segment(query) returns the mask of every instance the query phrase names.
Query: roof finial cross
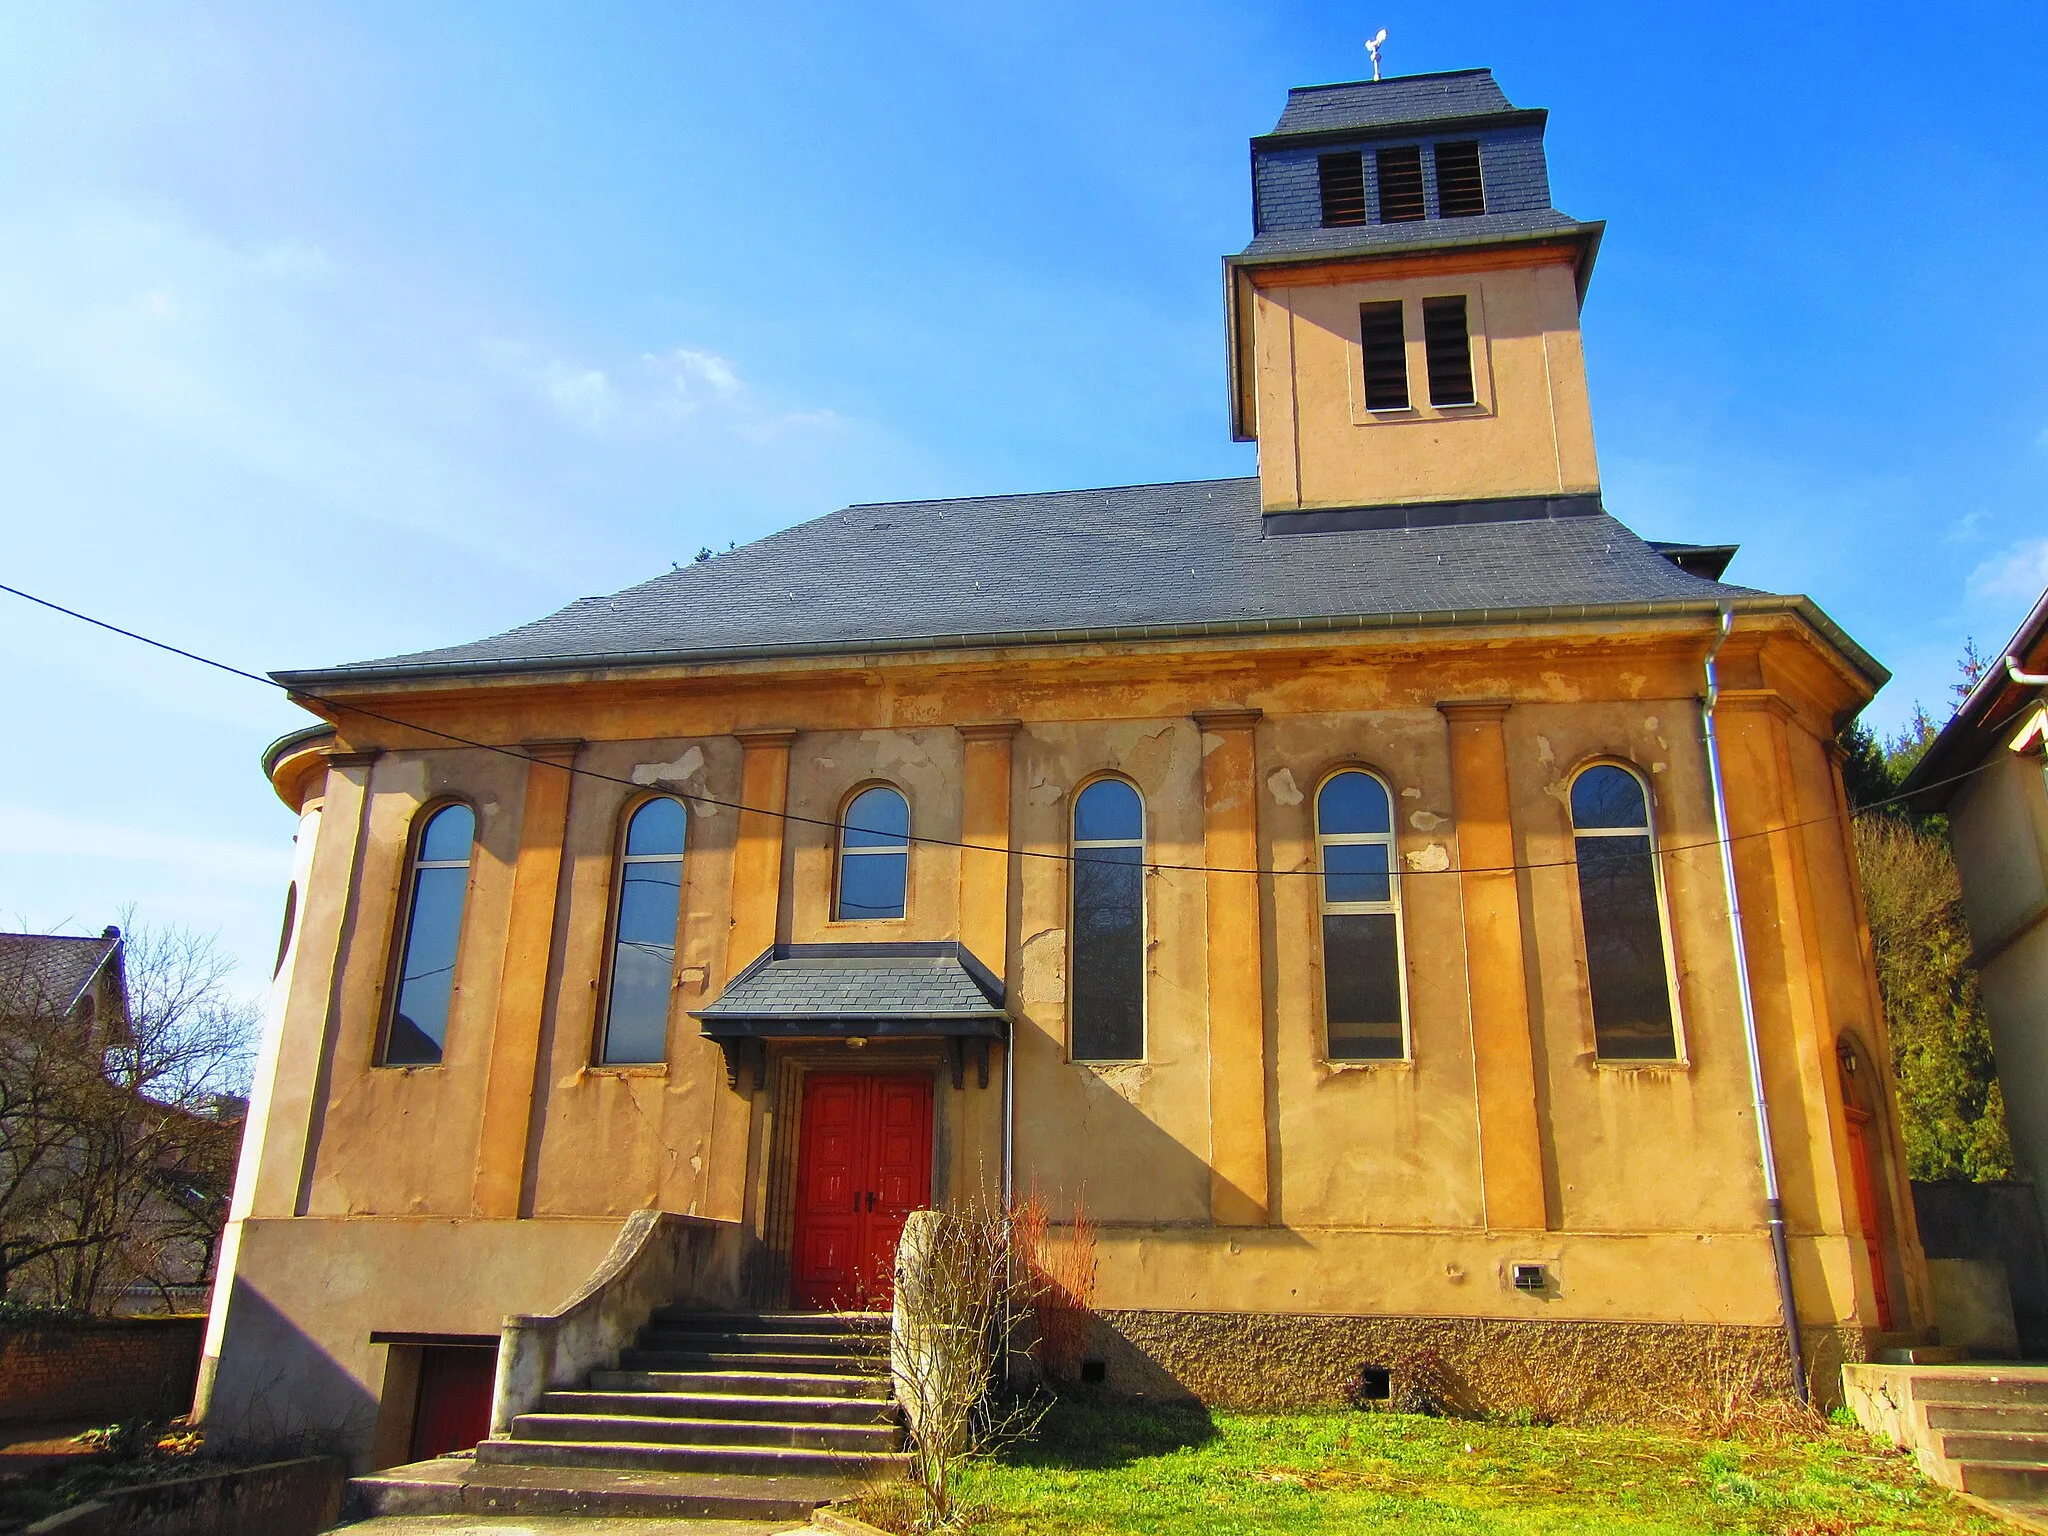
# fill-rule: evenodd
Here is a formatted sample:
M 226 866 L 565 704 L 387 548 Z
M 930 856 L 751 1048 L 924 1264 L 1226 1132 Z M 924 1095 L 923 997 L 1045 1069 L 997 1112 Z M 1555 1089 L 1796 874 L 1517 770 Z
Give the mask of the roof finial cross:
M 1381 78 L 1381 66 L 1380 51 L 1387 38 L 1387 29 L 1381 28 L 1377 35 L 1366 42 L 1365 47 L 1372 61 L 1373 79 L 1377 83 Z

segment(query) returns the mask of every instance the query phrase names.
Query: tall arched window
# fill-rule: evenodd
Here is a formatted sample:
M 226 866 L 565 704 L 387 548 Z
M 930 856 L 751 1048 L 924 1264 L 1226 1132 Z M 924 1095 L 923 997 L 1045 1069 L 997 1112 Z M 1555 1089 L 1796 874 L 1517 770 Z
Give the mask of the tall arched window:
M 1362 770 L 1344 770 L 1327 779 L 1318 794 L 1315 808 L 1328 1054 L 1332 1060 L 1397 1060 L 1405 1057 L 1405 985 L 1397 871 L 1389 794 L 1380 780 Z
M 628 823 L 620 871 L 601 1060 L 606 1065 L 659 1063 L 664 1060 L 670 994 L 674 973 L 687 819 L 684 805 L 674 798 L 653 798 L 636 809 Z
M 1668 1060 L 1677 1056 L 1674 1010 L 1660 888 L 1644 783 L 1634 772 L 1613 764 L 1596 764 L 1583 769 L 1571 783 L 1571 804 L 1577 872 L 1598 1057 L 1607 1059 Z
M 432 812 L 420 833 L 413 854 L 401 942 L 403 955 L 383 1057 L 384 1064 L 402 1066 L 439 1064 L 444 1053 L 451 1007 L 455 968 L 475 833 L 475 814 L 467 805 L 447 804 Z
M 1088 1061 L 1139 1060 L 1144 1056 L 1144 824 L 1142 800 L 1134 787 L 1121 779 L 1100 779 L 1087 786 L 1075 800 L 1073 832 L 1070 1050 L 1073 1059 Z
M 903 795 L 889 786 L 872 786 L 855 795 L 842 819 L 837 896 L 834 915 L 837 920 L 900 919 L 905 915 L 909 840 L 909 811 Z

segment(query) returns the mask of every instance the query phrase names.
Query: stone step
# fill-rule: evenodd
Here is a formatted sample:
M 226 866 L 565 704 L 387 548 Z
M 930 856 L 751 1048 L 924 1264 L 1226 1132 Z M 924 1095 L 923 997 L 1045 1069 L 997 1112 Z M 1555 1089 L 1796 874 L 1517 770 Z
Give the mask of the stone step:
M 2048 1404 L 1988 1404 L 1966 1405 L 1935 1403 L 1925 1407 L 1926 1422 L 1931 1431 L 1983 1430 L 2016 1433 L 2034 1432 L 2048 1434 Z
M 594 1443 L 629 1442 L 689 1446 L 835 1451 L 861 1454 L 893 1452 L 900 1447 L 897 1427 L 885 1424 L 852 1425 L 831 1423 L 550 1413 L 517 1415 L 511 1428 L 514 1440 Z
M 820 1505 L 857 1493 L 862 1479 L 852 1476 L 734 1476 L 571 1466 L 541 1467 L 484 1464 L 467 1457 L 450 1457 L 396 1467 L 348 1482 L 346 1512 L 351 1516 L 569 1516 L 801 1522 Z
M 779 1331 L 808 1332 L 862 1332 L 887 1331 L 891 1320 L 888 1312 L 842 1314 L 806 1312 L 708 1312 L 665 1304 L 652 1310 L 652 1321 L 660 1325 L 715 1331 L 770 1332 Z
M 474 1455 L 479 1465 L 602 1468 L 633 1471 L 657 1471 L 738 1477 L 874 1478 L 899 1476 L 907 1467 L 909 1456 L 899 1452 L 843 1452 L 803 1449 L 768 1449 L 674 1445 L 624 1441 L 573 1442 L 494 1439 L 479 1443 Z
M 881 1336 L 834 1332 L 741 1332 L 682 1329 L 652 1323 L 640 1331 L 637 1342 L 640 1349 L 658 1351 L 739 1353 L 841 1355 L 857 1355 L 878 1360 L 886 1360 L 887 1340 Z
M 723 1418 L 791 1422 L 870 1424 L 891 1421 L 891 1406 L 885 1398 L 867 1397 L 601 1391 L 551 1391 L 544 1394 L 538 1409 L 543 1412 L 709 1419 Z
M 1874 1363 L 1892 1365 L 1938 1365 L 1962 1363 L 1969 1359 L 1968 1351 L 1959 1347 L 1921 1344 L 1879 1349 L 1876 1353 Z
M 740 1396 L 786 1396 L 828 1398 L 888 1399 L 891 1395 L 891 1380 L 885 1375 L 856 1375 L 843 1372 L 812 1374 L 753 1369 L 718 1371 L 620 1369 L 592 1371 L 588 1387 L 601 1391 L 676 1393 Z
M 2048 1466 L 1994 1461 L 1964 1461 L 1956 1464 L 1961 1490 L 1991 1500 L 2041 1500 L 2048 1497 Z
M 2048 1435 L 2024 1432 L 1965 1431 L 1940 1433 L 1936 1438 L 1940 1454 L 1949 1461 L 1996 1463 L 2048 1467 Z
M 1914 1401 L 1922 1406 L 1949 1405 L 1982 1405 L 2015 1406 L 2048 1404 L 2048 1372 L 2028 1373 L 1958 1371 L 1939 1373 L 1914 1374 L 1910 1379 L 1910 1390 Z
M 619 1366 L 620 1370 L 651 1372 L 695 1372 L 718 1371 L 781 1373 L 805 1375 L 881 1375 L 877 1362 L 863 1356 L 813 1353 L 775 1353 L 751 1350 L 733 1351 L 632 1348 L 621 1352 Z

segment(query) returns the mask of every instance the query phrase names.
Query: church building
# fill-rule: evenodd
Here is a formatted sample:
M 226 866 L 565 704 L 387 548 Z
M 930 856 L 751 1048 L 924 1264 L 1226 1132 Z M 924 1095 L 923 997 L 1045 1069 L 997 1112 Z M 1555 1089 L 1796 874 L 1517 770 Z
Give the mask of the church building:
M 1252 240 L 1221 269 L 1229 430 L 1258 449 L 1256 477 L 850 507 L 474 644 L 278 674 L 320 723 L 274 744 L 264 769 L 300 822 L 283 942 L 212 1320 L 200 1406 L 223 1433 L 309 1423 L 343 1428 L 364 1466 L 420 1452 L 425 1414 L 490 1387 L 501 1323 L 556 1307 L 591 1282 L 637 1211 L 694 1218 L 738 1254 L 744 1306 L 772 1314 L 830 1308 L 885 1286 L 906 1214 L 979 1196 L 1042 1196 L 1056 1221 L 1081 1205 L 1097 1228 L 1097 1322 L 1081 1375 L 1105 1393 L 1261 1407 L 1374 1399 L 1417 1358 L 1480 1405 L 1622 1413 L 1737 1361 L 1765 1388 L 1791 1390 L 1794 1345 L 1817 1400 L 1839 1398 L 1838 1364 L 1930 1338 L 1931 1317 L 1834 739 L 1888 675 L 1811 600 L 1729 583 L 1730 545 L 1645 542 L 1604 505 L 1579 320 L 1604 228 L 1551 206 L 1541 109 L 1515 108 L 1485 69 L 1297 89 L 1251 152 Z

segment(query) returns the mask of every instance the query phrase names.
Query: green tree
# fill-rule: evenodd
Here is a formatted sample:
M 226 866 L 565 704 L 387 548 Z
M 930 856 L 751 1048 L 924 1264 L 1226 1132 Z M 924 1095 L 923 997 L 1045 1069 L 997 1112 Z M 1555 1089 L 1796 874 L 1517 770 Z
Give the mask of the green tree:
M 1900 733 L 1884 741 L 1858 722 L 1842 732 L 1844 785 L 1855 810 L 1855 841 L 1891 1048 L 1910 1177 L 1915 1180 L 1960 1179 L 1987 1181 L 2012 1177 L 2013 1164 L 1996 1064 L 1975 973 L 1967 963 L 1973 948 L 1963 912 L 1960 881 L 1947 838 L 1946 816 L 1924 815 L 1893 801 L 1900 785 L 1940 730 L 1938 724 L 1918 705 Z M 1959 664 L 1961 698 L 1984 667 L 1972 643 Z

